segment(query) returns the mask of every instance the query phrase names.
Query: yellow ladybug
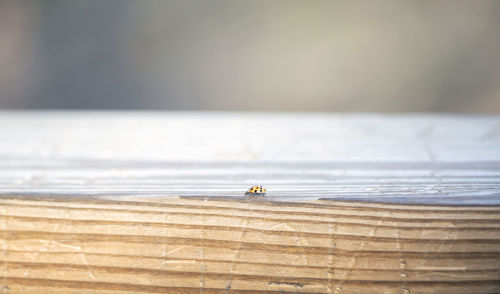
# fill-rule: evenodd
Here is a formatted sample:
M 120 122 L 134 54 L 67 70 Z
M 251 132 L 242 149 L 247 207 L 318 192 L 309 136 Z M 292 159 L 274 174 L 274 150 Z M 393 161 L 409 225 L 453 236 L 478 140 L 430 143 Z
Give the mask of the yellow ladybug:
M 254 185 L 244 194 L 247 196 L 264 196 L 266 192 L 266 189 L 261 186 Z

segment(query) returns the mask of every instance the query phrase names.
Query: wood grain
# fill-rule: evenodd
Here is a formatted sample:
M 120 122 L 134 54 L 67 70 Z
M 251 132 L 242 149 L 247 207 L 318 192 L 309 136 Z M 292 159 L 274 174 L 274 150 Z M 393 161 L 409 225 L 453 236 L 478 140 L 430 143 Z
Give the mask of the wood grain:
M 481 207 L 409 206 L 324 201 L 280 203 L 258 200 L 167 199 L 147 198 L 29 197 L 12 196 L 1 199 L 2 288 L 7 293 L 281 293 L 492 293 L 500 291 L 500 206 Z
M 0 293 L 103 293 L 394 293 L 500 293 L 500 116 L 427 115 L 344 115 L 295 113 L 177 112 L 52 112 L 0 111 Z M 264 198 L 246 198 L 241 195 L 253 184 L 263 185 L 268 191 Z
M 289 201 L 327 199 L 411 204 L 478 205 L 500 205 L 500 116 L 418 115 L 347 115 L 294 113 L 178 112 L 0 112 L 0 194 L 57 195 L 172 196 L 209 196 L 232 197 L 241 196 L 252 184 L 264 185 L 267 189 L 267 196 L 274 201 Z

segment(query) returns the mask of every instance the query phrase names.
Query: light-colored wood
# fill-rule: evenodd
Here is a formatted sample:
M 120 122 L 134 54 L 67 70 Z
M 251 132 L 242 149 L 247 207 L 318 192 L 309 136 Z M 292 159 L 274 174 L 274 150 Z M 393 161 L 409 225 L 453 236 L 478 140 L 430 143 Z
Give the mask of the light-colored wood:
M 242 196 L 251 185 L 264 185 L 267 189 L 267 196 L 275 201 L 330 199 L 401 203 L 464 205 L 500 205 L 500 116 L 418 115 L 345 115 L 317 114 L 180 112 L 0 112 L 0 194 L 156 196 Z
M 500 207 L 460 207 L 404 206 L 381 204 L 365 204 L 319 201 L 300 203 L 276 203 L 250 199 L 233 201 L 195 199 L 121 198 L 60 198 L 6 197 L 0 201 L 1 213 L 2 282 L 4 293 L 269 293 L 277 292 L 324 293 L 495 293 L 500 291 Z
M 362 115 L 235 113 L 0 112 L 0 293 L 103 293 L 404 293 L 500 293 L 500 116 L 418 115 Z M 242 195 L 253 184 L 264 185 L 268 192 L 263 198 L 246 198 Z

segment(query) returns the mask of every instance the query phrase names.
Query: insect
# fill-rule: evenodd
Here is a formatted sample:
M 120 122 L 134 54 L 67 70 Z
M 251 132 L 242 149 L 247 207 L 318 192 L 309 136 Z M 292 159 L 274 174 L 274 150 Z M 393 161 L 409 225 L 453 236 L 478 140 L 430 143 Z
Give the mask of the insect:
M 266 189 L 261 186 L 254 185 L 244 194 L 247 196 L 264 196 L 266 192 Z

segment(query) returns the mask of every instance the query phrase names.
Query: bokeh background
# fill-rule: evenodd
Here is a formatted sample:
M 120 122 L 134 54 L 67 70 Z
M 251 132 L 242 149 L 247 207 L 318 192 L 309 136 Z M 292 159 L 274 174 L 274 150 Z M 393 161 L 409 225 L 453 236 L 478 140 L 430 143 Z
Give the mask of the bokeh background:
M 124 109 L 312 111 L 363 112 L 439 112 L 500 113 L 500 1 L 449 0 L 445 1 L 390 1 L 196 0 L 169 1 L 165 0 L 48 0 L 42 1 L 0 0 L 0 109 Z

